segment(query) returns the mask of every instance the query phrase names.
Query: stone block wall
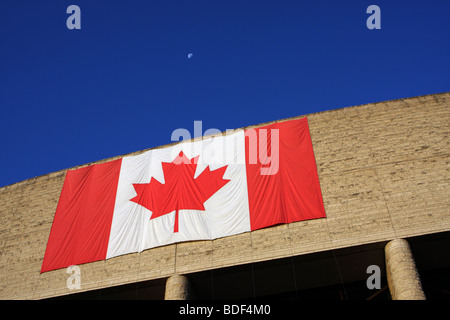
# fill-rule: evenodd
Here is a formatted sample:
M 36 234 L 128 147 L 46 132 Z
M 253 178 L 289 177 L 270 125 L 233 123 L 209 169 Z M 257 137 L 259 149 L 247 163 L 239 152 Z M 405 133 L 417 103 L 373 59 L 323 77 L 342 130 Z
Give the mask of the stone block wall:
M 337 109 L 309 115 L 307 114 L 327 218 L 282 225 L 210 241 L 198 241 L 175 244 L 101 261 L 81 265 L 81 289 L 70 290 L 67 286 L 68 273 L 63 269 L 40 274 L 41 265 L 66 170 L 45 175 L 0 188 L 0 299 L 39 299 L 152 279 L 167 278 L 176 273 L 186 274 L 198 271 L 358 245 L 445 231 L 450 231 L 450 165 L 450 92 Z

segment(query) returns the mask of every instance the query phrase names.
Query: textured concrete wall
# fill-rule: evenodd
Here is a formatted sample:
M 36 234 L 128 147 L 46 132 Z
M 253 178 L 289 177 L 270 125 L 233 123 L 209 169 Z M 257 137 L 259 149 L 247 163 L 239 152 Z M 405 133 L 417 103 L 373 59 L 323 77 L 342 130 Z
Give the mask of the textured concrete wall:
M 64 269 L 39 274 L 47 241 L 66 171 L 53 173 L 0 188 L 0 299 L 37 299 L 152 279 L 169 277 L 175 273 L 185 273 L 283 257 L 450 230 L 449 146 L 450 92 L 345 108 L 308 115 L 311 134 L 327 218 L 282 225 L 210 241 L 198 241 L 170 245 L 110 259 L 81 265 L 81 289 L 68 289 L 66 283 L 69 276 Z

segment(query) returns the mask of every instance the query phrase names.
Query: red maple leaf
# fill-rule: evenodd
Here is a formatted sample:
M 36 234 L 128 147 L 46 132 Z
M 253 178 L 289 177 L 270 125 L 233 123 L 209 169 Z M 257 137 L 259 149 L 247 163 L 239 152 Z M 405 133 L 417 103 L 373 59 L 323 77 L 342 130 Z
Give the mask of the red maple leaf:
M 207 167 L 195 180 L 194 177 L 199 156 L 190 159 L 181 152 L 176 159 L 171 163 L 162 162 L 162 167 L 164 174 L 165 183 L 163 184 L 152 177 L 149 183 L 137 184 L 132 184 L 137 194 L 137 195 L 130 200 L 146 208 L 152 212 L 150 220 L 175 211 L 175 217 L 174 232 L 178 232 L 178 220 L 179 210 L 186 209 L 205 210 L 203 203 L 207 200 L 221 188 L 231 180 L 222 179 L 227 166 L 222 167 L 212 171 Z

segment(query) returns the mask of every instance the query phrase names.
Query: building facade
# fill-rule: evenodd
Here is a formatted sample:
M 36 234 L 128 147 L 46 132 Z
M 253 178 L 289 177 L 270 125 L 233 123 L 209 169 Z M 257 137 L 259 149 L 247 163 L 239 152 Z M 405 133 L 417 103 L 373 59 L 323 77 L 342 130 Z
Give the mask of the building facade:
M 0 188 L 0 299 L 108 299 L 119 298 L 142 299 L 252 299 L 260 297 L 278 299 L 444 299 L 450 298 L 450 164 L 450 92 L 355 106 L 307 115 L 325 209 L 326 218 L 286 224 L 213 240 L 178 243 L 69 268 L 39 273 L 52 223 L 67 170 L 58 171 Z

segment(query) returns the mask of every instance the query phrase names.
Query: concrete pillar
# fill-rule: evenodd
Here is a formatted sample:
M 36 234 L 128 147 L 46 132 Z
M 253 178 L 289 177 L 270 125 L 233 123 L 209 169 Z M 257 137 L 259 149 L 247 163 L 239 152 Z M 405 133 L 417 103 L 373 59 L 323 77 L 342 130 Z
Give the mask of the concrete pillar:
M 165 294 L 165 300 L 187 300 L 192 299 L 192 291 L 187 277 L 179 274 L 175 274 L 167 279 L 166 283 Z
M 409 245 L 407 241 L 403 239 L 396 239 L 391 241 L 386 245 L 385 250 L 386 271 L 389 289 L 393 300 L 424 300 L 426 299 L 422 288 L 420 278 L 416 268 L 412 253 Z

